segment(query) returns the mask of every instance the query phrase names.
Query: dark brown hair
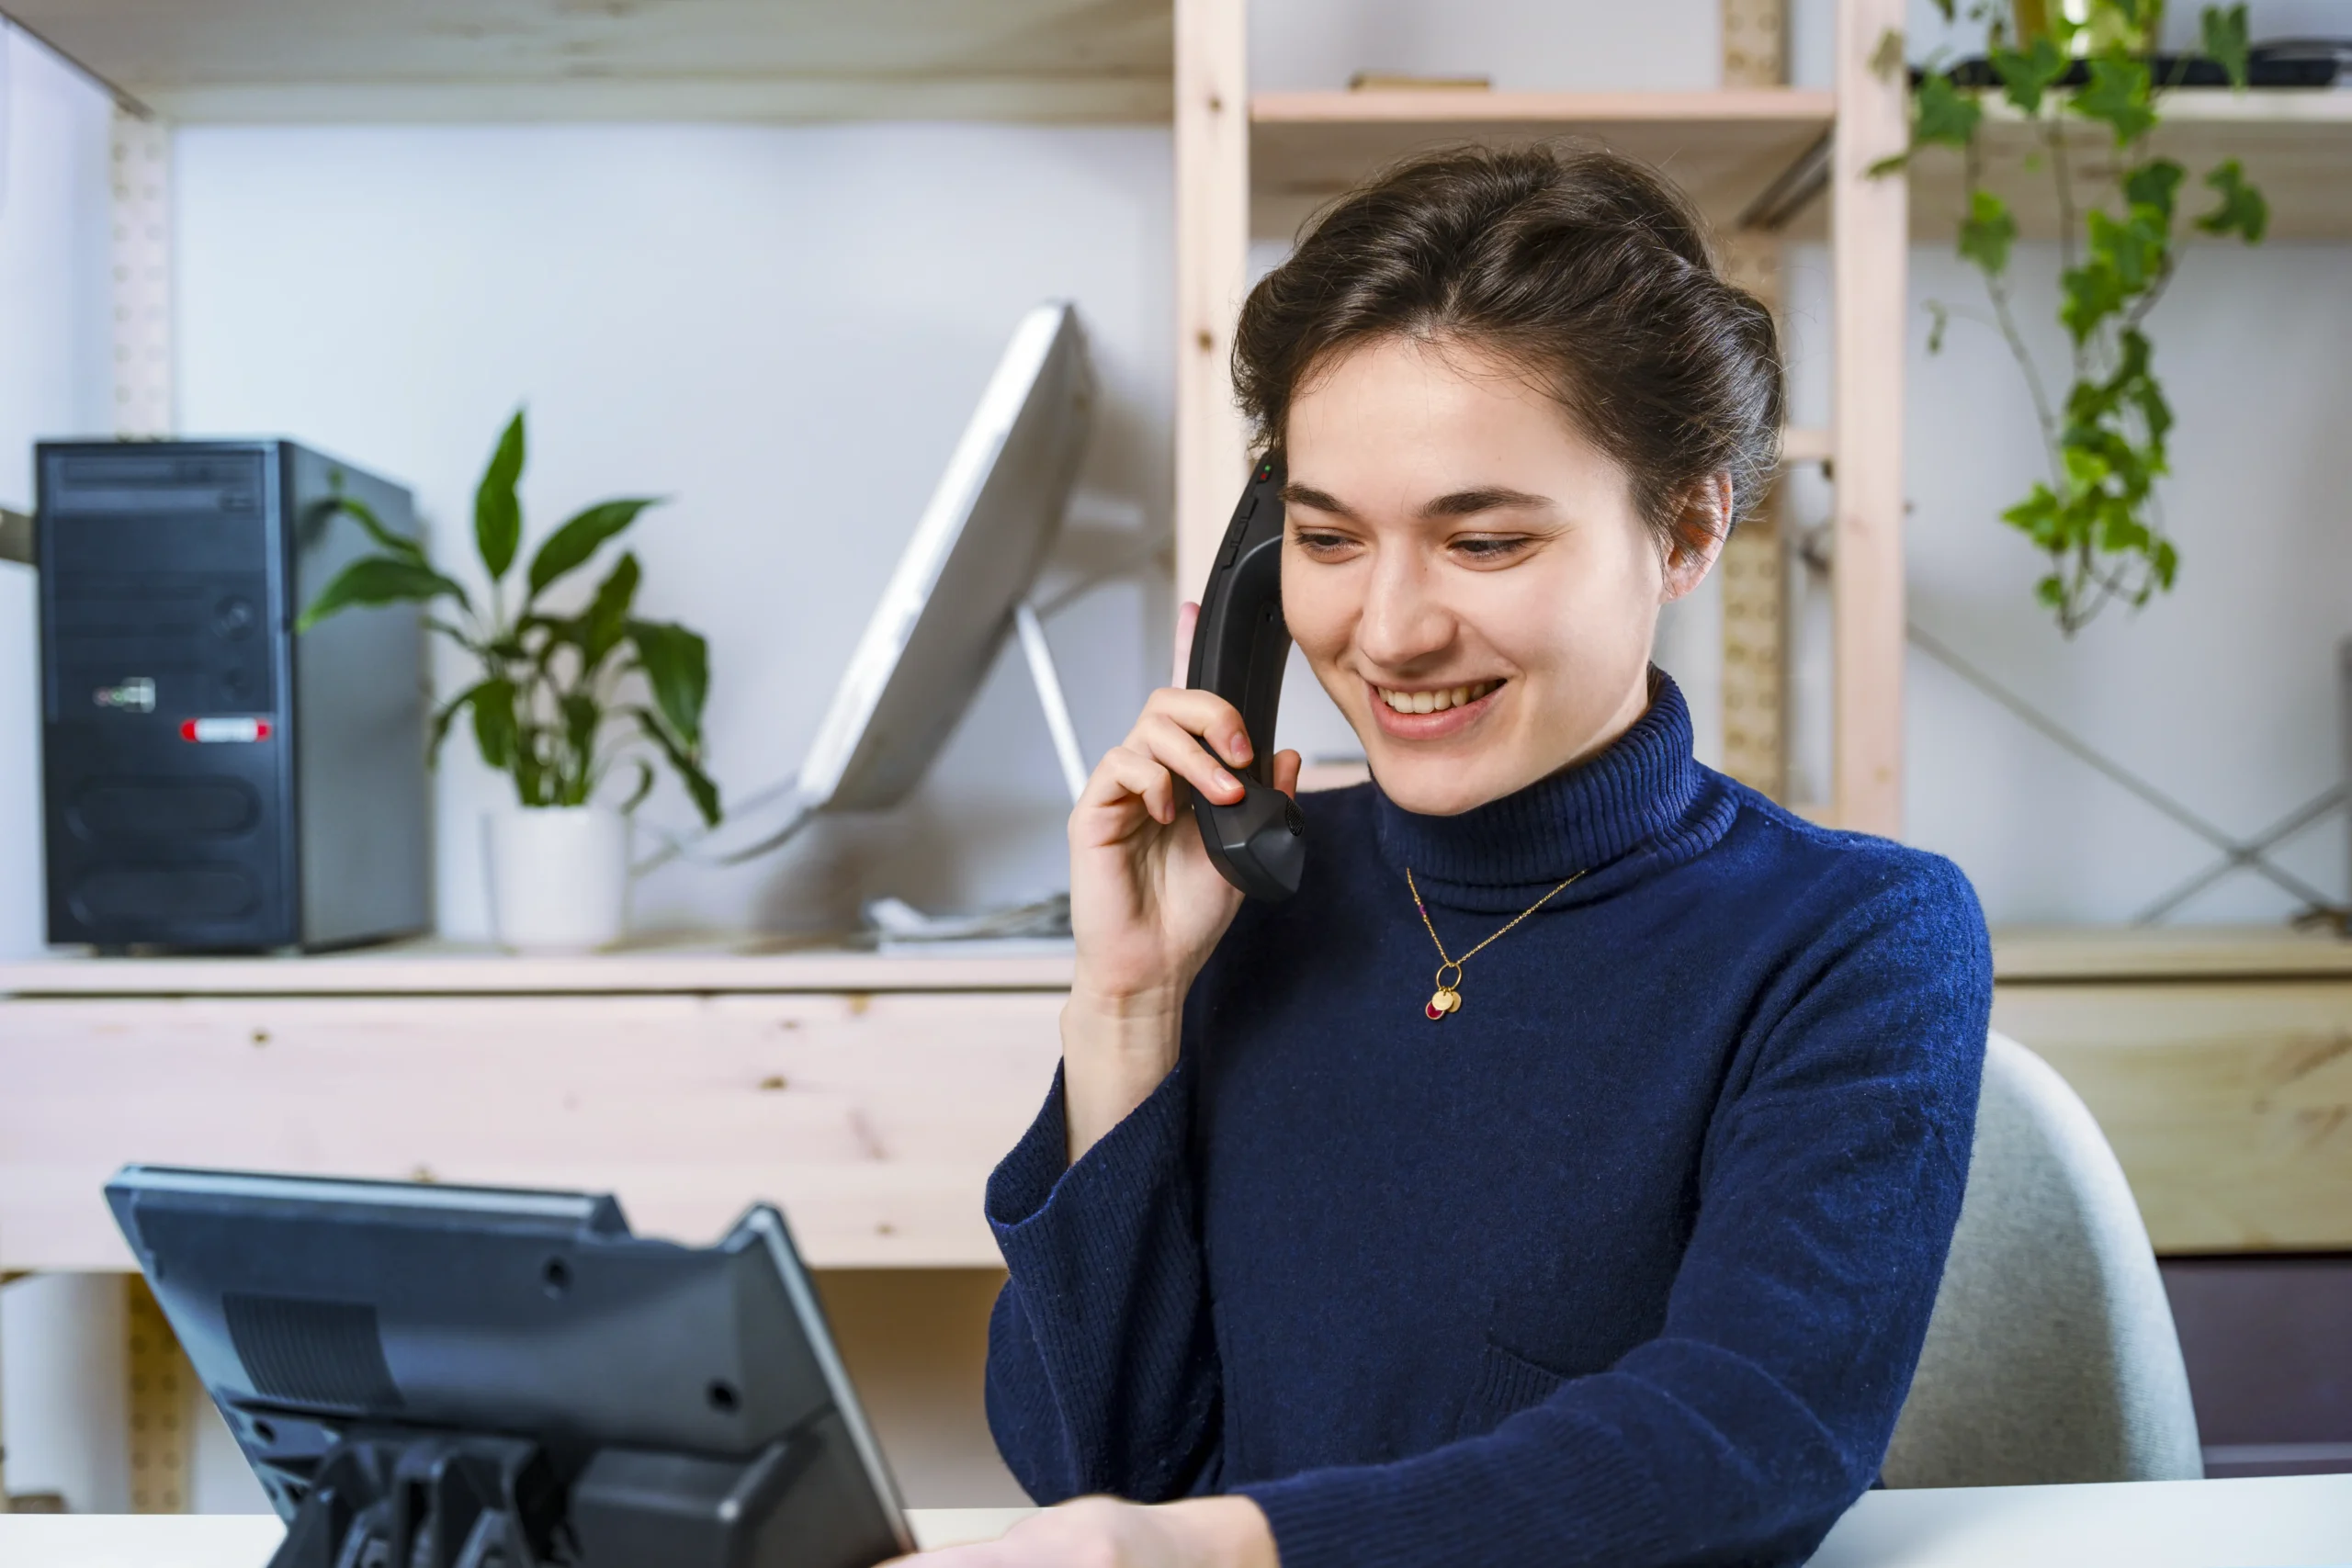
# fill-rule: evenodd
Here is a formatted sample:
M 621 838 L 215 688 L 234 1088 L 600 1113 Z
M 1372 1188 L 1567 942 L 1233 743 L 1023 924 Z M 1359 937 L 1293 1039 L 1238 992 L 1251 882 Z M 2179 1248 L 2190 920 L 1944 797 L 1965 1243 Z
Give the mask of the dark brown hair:
M 1240 314 L 1231 361 L 1238 395 L 1261 442 L 1278 445 L 1301 385 L 1346 351 L 1387 335 L 1457 342 L 1493 353 L 1537 376 L 1582 432 L 1626 471 L 1637 509 L 1661 539 L 1672 539 L 1694 490 L 1713 474 L 1730 475 L 1734 520 L 1752 511 L 1777 465 L 1784 395 L 1776 332 L 1768 310 L 1716 270 L 1700 216 L 1672 186 L 1643 164 L 1610 152 L 1538 146 L 1506 150 L 1473 147 L 1426 154 L 1392 168 L 1334 203 L 1309 223 L 1292 255 L 1252 288 Z

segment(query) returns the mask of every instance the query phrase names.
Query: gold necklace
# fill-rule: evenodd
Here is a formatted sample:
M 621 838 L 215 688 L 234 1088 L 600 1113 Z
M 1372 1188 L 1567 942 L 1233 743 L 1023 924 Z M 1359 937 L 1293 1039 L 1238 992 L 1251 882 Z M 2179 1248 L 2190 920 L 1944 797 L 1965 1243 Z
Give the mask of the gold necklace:
M 1586 874 L 1583 870 L 1566 879 L 1498 931 L 1456 959 L 1448 954 L 1435 931 L 1416 886 L 1409 866 L 1407 870 L 1408 887 L 1424 925 L 1442 960 L 1435 975 L 1437 988 L 1425 1008 L 1425 1016 L 1431 1021 L 1441 1021 L 1462 1006 L 1459 989 L 1464 963 L 1504 935 Z

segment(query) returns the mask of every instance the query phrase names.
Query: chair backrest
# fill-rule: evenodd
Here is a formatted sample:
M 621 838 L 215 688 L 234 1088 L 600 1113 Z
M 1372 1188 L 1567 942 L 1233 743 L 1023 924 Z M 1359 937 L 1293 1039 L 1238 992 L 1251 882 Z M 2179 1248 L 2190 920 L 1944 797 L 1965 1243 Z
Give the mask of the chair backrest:
M 2116 1158 L 2086 1108 L 2055 1070 L 2021 1044 L 1995 1032 L 1989 1039 L 1969 1183 L 1918 1367 L 1881 1474 L 1888 1487 L 1962 1486 L 2201 1478 L 2202 1467 L 2196 1422 L 2175 1326 L 2144 1225 Z

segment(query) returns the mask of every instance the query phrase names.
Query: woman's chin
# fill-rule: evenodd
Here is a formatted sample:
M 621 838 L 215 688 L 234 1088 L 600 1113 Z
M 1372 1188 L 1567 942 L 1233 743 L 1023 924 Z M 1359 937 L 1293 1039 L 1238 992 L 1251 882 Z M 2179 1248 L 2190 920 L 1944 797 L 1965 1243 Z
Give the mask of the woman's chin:
M 1464 760 L 1392 755 L 1371 757 L 1371 770 L 1382 792 L 1394 805 L 1415 815 L 1453 817 L 1511 792 L 1506 787 L 1486 788 L 1481 782 L 1483 771 Z

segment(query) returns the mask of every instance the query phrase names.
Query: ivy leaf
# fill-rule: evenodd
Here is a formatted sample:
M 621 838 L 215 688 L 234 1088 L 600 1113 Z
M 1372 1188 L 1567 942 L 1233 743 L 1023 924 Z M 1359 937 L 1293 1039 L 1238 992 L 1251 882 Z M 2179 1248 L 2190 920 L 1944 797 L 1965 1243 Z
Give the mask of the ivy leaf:
M 700 745 L 700 722 L 708 685 L 707 645 L 704 638 L 680 625 L 632 620 L 626 626 L 651 690 L 657 709 L 677 737 L 690 748 Z
M 2006 269 L 2018 228 L 2005 201 L 1991 192 L 1980 187 L 1971 193 L 1970 209 L 1960 228 L 1958 253 L 1991 276 L 1998 277 Z
M 645 509 L 659 502 L 655 498 L 632 498 L 607 502 L 587 508 L 570 519 L 543 543 L 531 560 L 527 575 L 528 592 L 532 600 L 556 581 L 586 562 L 603 544 L 629 526 Z
M 2055 573 L 2042 577 L 2036 584 L 2036 596 L 2038 601 L 2047 606 L 2063 612 L 2065 601 L 2064 588 L 2061 580 Z
M 2127 145 L 2143 136 L 2156 122 L 2149 68 L 2143 60 L 2117 52 L 2098 56 L 2089 62 L 2089 82 L 2071 98 L 2068 106 L 2079 116 L 2108 124 L 2118 146 Z
M 2037 482 L 2027 498 L 2001 513 L 2002 520 L 2022 531 L 2038 545 L 2047 548 L 2057 548 L 2060 505 L 2057 496 L 2046 484 Z
M 1982 119 L 1983 107 L 1973 95 L 1962 91 L 1945 75 L 1930 73 L 1923 79 L 1917 93 L 1917 109 L 1913 135 L 1913 147 L 1938 143 L 1964 148 L 1972 141 Z
M 516 770 L 518 784 L 524 782 L 518 760 L 528 761 L 518 746 L 519 733 L 515 712 L 516 687 L 503 677 L 492 677 L 479 683 L 470 693 L 474 733 L 483 761 L 495 771 Z
M 506 426 L 477 491 L 475 512 L 476 538 L 480 556 L 493 583 L 501 580 L 512 564 L 520 543 L 521 515 L 516 487 L 526 461 L 525 414 L 518 409 Z
M 2151 554 L 2151 566 L 2157 584 L 2167 592 L 2173 587 L 2178 562 L 2177 551 L 2169 540 L 2158 539 Z
M 2219 206 L 2196 220 L 2196 228 L 2216 237 L 2237 231 L 2248 244 L 2260 244 L 2267 229 L 2268 209 L 2267 199 L 2259 188 L 2245 180 L 2240 161 L 2231 158 L 2207 174 L 2204 183 L 2221 196 Z
M 2113 272 L 2118 288 L 2125 298 L 2144 290 L 2160 272 L 2165 249 L 2165 237 L 2149 218 L 2136 214 L 2120 223 L 2104 211 L 2094 209 L 2088 215 L 2089 249 L 2096 259 Z
M 2006 98 L 2028 116 L 2037 115 L 2046 93 L 2064 76 L 2070 62 L 2045 32 L 2033 37 L 2028 48 L 2022 51 L 1996 47 L 1989 53 L 1989 62 L 2004 87 Z
M 2120 309 L 2124 298 L 2113 269 L 2096 258 L 2090 263 L 2066 271 L 2062 276 L 2061 320 L 2077 344 L 2088 339 L 2104 321 Z
M 2249 83 L 2250 39 L 2246 4 L 2239 3 L 2227 7 L 2206 6 L 2201 13 L 2202 53 L 2223 67 L 2233 88 L 2245 90 Z
M 298 620 L 295 630 L 304 632 L 331 615 L 352 605 L 379 605 L 405 602 L 426 603 L 448 595 L 469 608 L 465 592 L 459 584 L 419 562 L 403 557 L 372 556 L 353 561 L 333 579 Z
M 2122 188 L 2128 205 L 2135 209 L 2146 209 L 2158 215 L 2167 228 L 2176 209 L 2177 194 L 2185 178 L 2184 166 L 2170 159 L 2157 158 L 2134 168 L 2125 178 Z
M 1942 351 L 1951 319 L 1951 308 L 1939 301 L 1930 300 L 1925 305 L 1931 318 L 1931 329 L 1927 341 L 1927 349 L 1931 355 L 1939 355 Z
M 678 742 L 666 727 L 653 713 L 640 707 L 632 710 L 642 731 L 662 752 L 686 787 L 707 826 L 716 827 L 721 819 L 720 799 L 717 785 L 702 770 L 695 754 Z
M 1868 177 L 1875 179 L 1899 172 L 1906 168 L 1910 158 L 1909 152 L 1904 152 L 1877 160 L 1868 166 L 1866 173 Z

